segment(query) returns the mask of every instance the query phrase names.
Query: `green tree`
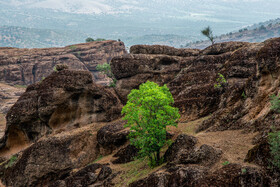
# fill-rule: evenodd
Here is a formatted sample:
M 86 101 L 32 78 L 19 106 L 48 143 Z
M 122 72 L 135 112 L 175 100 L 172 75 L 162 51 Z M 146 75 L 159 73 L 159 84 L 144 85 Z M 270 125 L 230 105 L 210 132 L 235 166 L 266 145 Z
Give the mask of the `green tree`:
M 117 81 L 114 75 L 111 70 L 111 67 L 109 63 L 105 63 L 103 64 L 98 64 L 96 68 L 96 69 L 104 74 L 111 79 L 110 87 L 115 87 Z
M 214 38 L 212 30 L 210 27 L 210 26 L 206 27 L 205 29 L 201 30 L 201 33 L 205 36 L 211 41 L 212 45 L 214 44 Z
M 93 42 L 95 40 L 93 38 L 89 37 L 86 39 L 86 42 Z
M 166 85 L 161 87 L 155 83 L 147 81 L 140 86 L 139 90 L 134 89 L 128 96 L 127 104 L 123 108 L 121 113 L 125 115 L 124 120 L 127 120 L 127 124 L 126 127 L 130 127 L 130 132 L 129 137 L 131 144 L 135 146 L 140 150 L 138 154 L 142 157 L 148 157 L 150 161 L 149 163 L 152 168 L 162 163 L 163 159 L 160 155 L 160 151 L 162 147 L 170 142 L 166 137 L 167 129 L 166 131 L 167 126 L 177 126 L 177 121 L 180 117 L 178 109 L 172 106 L 174 102 L 172 95 Z

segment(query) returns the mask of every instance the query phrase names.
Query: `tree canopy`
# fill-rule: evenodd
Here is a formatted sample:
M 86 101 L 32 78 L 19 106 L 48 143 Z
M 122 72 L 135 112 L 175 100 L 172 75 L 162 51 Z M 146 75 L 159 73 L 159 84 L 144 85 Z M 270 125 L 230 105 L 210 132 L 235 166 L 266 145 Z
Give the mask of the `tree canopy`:
M 172 106 L 174 102 L 172 95 L 166 85 L 162 86 L 162 87 L 153 82 L 148 81 L 142 84 L 138 90 L 136 89 L 132 90 L 128 97 L 127 104 L 123 107 L 122 114 L 125 114 L 124 120 L 127 120 L 127 127 L 130 127 L 131 132 L 130 132 L 129 136 L 131 144 L 135 146 L 140 150 L 139 155 L 144 157 L 148 155 L 150 162 L 150 166 L 154 167 L 161 164 L 162 160 L 160 156 L 160 152 L 161 148 L 169 142 L 166 137 L 167 130 L 166 129 L 167 126 L 177 126 L 177 121 L 180 117 L 178 109 Z

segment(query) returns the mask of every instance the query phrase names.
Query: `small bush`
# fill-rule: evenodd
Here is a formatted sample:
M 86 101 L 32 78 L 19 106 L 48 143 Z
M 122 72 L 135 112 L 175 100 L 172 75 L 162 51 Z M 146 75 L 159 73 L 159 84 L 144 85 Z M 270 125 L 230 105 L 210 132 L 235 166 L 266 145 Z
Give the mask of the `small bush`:
M 115 87 L 117 82 L 117 81 L 114 75 L 111 70 L 111 67 L 109 63 L 106 63 L 102 64 L 98 64 L 96 68 L 96 70 L 97 70 L 108 76 L 111 80 L 110 85 L 110 87 Z
M 226 85 L 227 81 L 224 76 L 220 73 L 218 73 L 218 77 L 219 76 L 216 80 L 216 83 L 214 84 L 214 88 L 221 88 L 225 83 Z
M 229 165 L 231 163 L 228 161 L 226 161 L 221 164 L 224 166 Z
M 271 108 L 271 110 L 276 111 L 274 112 L 280 113 L 280 99 L 278 95 L 277 97 L 274 93 L 270 98 Z
M 94 41 L 105 41 L 107 40 L 102 38 L 98 38 Z
M 88 42 L 92 42 L 95 41 L 93 38 L 89 37 L 85 40 L 88 44 Z
M 268 140 L 270 147 L 270 152 L 272 159 L 270 160 L 272 165 L 278 168 L 279 170 L 280 168 L 280 131 L 277 131 L 273 128 L 271 133 L 269 133 Z
M 6 168 L 13 166 L 13 165 L 17 160 L 18 159 L 16 155 L 13 155 L 9 160 L 9 162 L 5 165 L 5 169 Z

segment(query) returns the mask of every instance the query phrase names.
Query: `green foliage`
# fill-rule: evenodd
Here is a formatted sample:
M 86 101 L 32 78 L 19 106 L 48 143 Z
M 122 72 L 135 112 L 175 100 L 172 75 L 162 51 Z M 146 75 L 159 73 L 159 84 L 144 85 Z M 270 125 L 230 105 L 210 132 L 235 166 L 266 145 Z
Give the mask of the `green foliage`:
M 280 131 L 276 131 L 273 127 L 272 130 L 272 131 L 273 132 L 269 133 L 268 140 L 270 147 L 270 153 L 272 157 L 272 159 L 270 160 L 273 166 L 278 167 L 276 168 L 280 169 Z
M 201 30 L 201 33 L 205 36 L 210 40 L 213 45 L 214 43 L 214 38 L 212 28 L 211 30 L 210 26 L 206 27 L 205 29 Z
M 247 170 L 246 168 L 242 168 L 241 170 L 242 174 L 244 174 L 248 171 Z
M 122 108 L 122 114 L 125 114 L 124 120 L 127 120 L 127 124 L 126 127 L 130 127 L 131 131 L 129 137 L 131 144 L 135 146 L 140 150 L 138 154 L 142 157 L 148 157 L 150 162 L 150 166 L 154 167 L 161 164 L 163 160 L 160 156 L 160 151 L 163 146 L 172 143 L 166 139 L 166 126 L 177 126 L 177 121 L 180 117 L 178 109 L 172 106 L 174 102 L 172 95 L 166 85 L 161 87 L 155 83 L 147 81 L 140 86 L 139 90 L 134 89 L 128 96 L 128 100 L 126 105 Z
M 275 95 L 274 93 L 270 98 L 271 108 L 271 110 L 276 111 L 274 112 L 280 113 L 280 97 Z
M 109 63 L 105 63 L 103 64 L 98 64 L 96 68 L 99 71 L 108 76 L 111 80 L 110 87 L 115 87 L 116 85 L 117 80 L 116 79 L 114 75 L 111 70 L 111 67 Z
M 92 162 L 95 163 L 99 161 L 103 158 L 103 155 L 99 155 L 97 159 Z
M 77 49 L 77 46 L 73 45 L 68 47 L 72 50 L 73 50 Z
M 243 91 L 241 96 L 242 96 L 243 99 L 246 99 L 247 97 L 245 92 Z
M 102 38 L 98 38 L 94 41 L 105 41 L 107 40 Z
M 17 156 L 15 155 L 13 155 L 9 160 L 9 161 L 5 166 L 5 168 L 11 167 L 16 161 L 17 160 Z
M 95 41 L 93 38 L 89 37 L 85 40 L 88 44 L 88 42 L 92 42 Z
M 221 164 L 225 166 L 230 164 L 230 162 L 228 161 L 226 161 Z
M 222 85 L 227 83 L 227 81 L 224 76 L 220 73 L 218 73 L 218 77 L 219 76 L 216 80 L 216 83 L 214 84 L 214 88 L 221 88 L 222 86 Z
M 53 68 L 53 71 L 57 72 L 58 71 L 55 65 Z

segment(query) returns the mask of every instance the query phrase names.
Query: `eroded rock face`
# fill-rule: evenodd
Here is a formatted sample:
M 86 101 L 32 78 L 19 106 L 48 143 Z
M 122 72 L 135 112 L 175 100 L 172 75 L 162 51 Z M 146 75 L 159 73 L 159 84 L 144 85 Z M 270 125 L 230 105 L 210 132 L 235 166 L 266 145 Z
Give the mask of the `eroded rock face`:
M 14 139 L 21 139 L 22 142 L 33 142 L 37 140 L 41 137 L 56 131 L 65 130 L 70 130 L 88 124 L 95 122 L 107 122 L 119 118 L 122 106 L 117 96 L 110 90 L 98 85 L 93 82 L 91 73 L 87 71 L 65 70 L 53 73 L 41 82 L 29 86 L 25 92 L 7 114 L 7 125 L 5 135 L 1 141 L 1 147 L 11 147 Z
M 215 89 L 214 85 L 218 77 L 218 73 L 224 73 L 223 69 L 227 61 L 237 49 L 247 46 L 247 44 L 233 42 L 223 45 L 216 45 L 209 49 L 205 49 L 205 51 L 196 51 L 183 56 L 182 54 L 169 52 L 173 50 L 168 48 L 159 46 L 133 46 L 131 50 L 133 54 L 125 55 L 121 57 L 116 57 L 112 59 L 111 65 L 112 71 L 118 80 L 116 87 L 116 91 L 124 104 L 126 102 L 126 98 L 131 89 L 137 89 L 140 85 L 148 80 L 153 81 L 161 85 L 167 84 L 175 100 L 175 106 L 179 108 L 182 114 L 189 116 L 189 119 L 195 119 L 213 113 L 219 106 L 220 98 L 224 91 L 219 89 Z M 216 51 L 214 56 L 211 51 Z
M 173 47 L 157 45 L 135 45 L 130 48 L 130 53 L 133 54 L 160 54 L 172 56 L 179 56 L 183 57 L 196 56 L 198 55 L 200 50 L 196 49 L 177 49 Z
M 70 69 L 81 70 L 88 70 L 92 73 L 94 78 L 98 83 L 105 84 L 109 81 L 105 76 L 96 71 L 96 66 L 99 64 L 108 63 L 114 57 L 122 55 L 126 53 L 124 44 L 122 42 L 112 41 L 102 41 L 100 42 L 91 42 L 82 44 L 78 44 L 61 48 L 30 49 L 4 48 L 0 50 L 0 80 L 5 82 L 14 84 L 27 85 L 35 83 L 40 81 L 52 73 L 54 68 L 56 64 L 67 64 Z
M 71 133 L 67 132 L 52 136 L 48 138 L 45 138 L 33 144 L 22 152 L 19 153 L 16 160 L 11 165 L 7 164 L 2 164 L 0 168 L 1 169 L 1 173 L 0 177 L 3 183 L 7 186 L 41 186 L 49 184 L 57 180 L 65 179 L 73 169 L 83 167 L 98 158 L 99 152 L 97 148 L 96 131 L 98 127 L 92 125 L 71 131 Z
M 261 43 L 231 42 L 222 43 L 213 45 L 205 49 L 189 55 L 181 55 L 172 49 L 161 46 L 133 46 L 131 49 L 132 54 L 116 57 L 112 59 L 111 66 L 113 72 L 118 80 L 116 87 L 116 91 L 123 103 L 126 103 L 126 98 L 131 89 L 137 89 L 140 85 L 148 80 L 153 81 L 161 85 L 167 84 L 175 100 L 175 106 L 179 108 L 181 113 L 185 119 L 193 120 L 211 114 L 211 117 L 207 120 L 198 128 L 198 132 L 203 130 L 214 131 L 232 129 L 245 129 L 257 131 L 264 131 L 269 129 L 271 125 L 279 127 L 280 121 L 280 116 L 270 111 L 270 95 L 279 93 L 280 78 L 279 73 L 280 65 L 279 58 L 280 38 L 275 38 Z M 214 88 L 220 73 L 223 75 L 228 82 L 220 88 Z

